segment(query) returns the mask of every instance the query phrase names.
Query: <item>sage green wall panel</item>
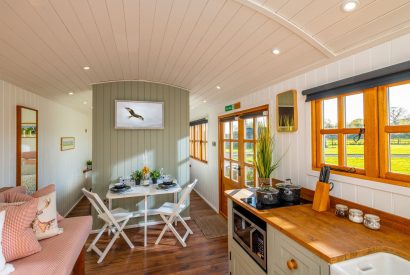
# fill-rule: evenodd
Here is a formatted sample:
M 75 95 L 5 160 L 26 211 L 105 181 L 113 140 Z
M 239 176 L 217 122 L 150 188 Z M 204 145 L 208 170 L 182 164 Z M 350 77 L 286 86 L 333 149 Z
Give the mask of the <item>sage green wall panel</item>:
M 110 183 L 117 182 L 119 177 L 128 177 L 134 170 L 143 168 L 145 153 L 147 160 L 147 165 L 151 168 L 164 168 L 165 173 L 175 176 L 182 187 L 189 183 L 189 93 L 185 90 L 161 84 L 137 81 L 125 81 L 99 84 L 93 85 L 93 190 L 104 199 Z M 155 101 L 164 102 L 164 130 L 114 130 L 115 114 L 115 100 Z M 144 208 L 143 200 L 139 197 L 123 200 L 113 200 L 113 207 L 122 207 L 132 211 Z M 148 201 L 148 206 L 152 208 L 159 207 L 162 203 L 173 200 L 173 195 L 151 196 Z M 93 211 L 94 221 L 94 228 L 98 228 L 101 224 Z M 153 216 L 148 219 L 154 221 L 160 220 L 158 216 Z M 186 211 L 183 215 L 188 216 L 190 212 Z M 136 219 L 130 223 L 141 222 Z

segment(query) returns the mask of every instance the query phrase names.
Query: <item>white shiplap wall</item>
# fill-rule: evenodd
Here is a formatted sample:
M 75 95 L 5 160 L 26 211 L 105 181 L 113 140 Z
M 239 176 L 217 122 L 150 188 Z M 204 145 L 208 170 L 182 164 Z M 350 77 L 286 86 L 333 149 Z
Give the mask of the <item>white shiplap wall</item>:
M 21 105 L 33 108 L 39 110 L 39 188 L 52 183 L 56 184 L 58 209 L 61 214 L 65 214 L 79 199 L 82 195 L 81 190 L 85 180 L 82 171 L 85 165 L 85 161 L 91 158 L 91 137 L 92 133 L 91 120 L 91 113 L 87 115 L 79 112 L 20 88 L 7 82 L 0 80 L 0 187 L 15 186 L 16 170 L 16 105 Z M 64 136 L 72 136 L 76 138 L 76 149 L 67 151 L 60 151 L 60 138 Z
M 280 178 L 291 178 L 296 183 L 313 190 L 319 174 L 311 169 L 310 103 L 305 103 L 305 97 L 300 94 L 302 90 L 370 71 L 405 61 L 410 60 L 410 34 L 401 37 L 319 68 L 266 88 L 238 99 L 233 99 L 227 103 L 240 101 L 243 109 L 268 103 L 270 104 L 271 124 L 275 125 L 274 109 L 276 105 L 276 94 L 291 89 L 296 89 L 298 93 L 299 130 L 295 133 L 280 133 L 276 134 L 280 149 L 282 153 L 288 150 L 279 168 L 274 176 Z M 335 184 L 335 189 L 330 193 L 334 196 L 372 207 L 410 219 L 410 188 L 401 187 L 382 183 L 334 175 L 330 178 Z M 218 154 L 217 147 L 209 146 L 209 164 L 204 164 L 191 160 L 191 177 L 198 177 L 201 183 L 196 190 L 210 202 L 214 208 L 218 209 L 218 177 L 217 168 Z M 209 142 L 218 141 L 217 130 L 217 114 L 222 114 L 225 103 L 219 105 L 206 106 L 191 111 L 191 119 L 195 119 L 209 114 Z

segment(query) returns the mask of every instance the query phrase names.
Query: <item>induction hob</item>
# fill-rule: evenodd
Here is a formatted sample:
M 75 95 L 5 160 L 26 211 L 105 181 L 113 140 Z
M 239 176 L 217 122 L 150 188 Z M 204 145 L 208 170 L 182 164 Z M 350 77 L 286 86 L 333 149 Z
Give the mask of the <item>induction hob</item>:
M 277 204 L 268 205 L 262 204 L 257 202 L 255 194 L 252 194 L 252 195 L 246 198 L 245 198 L 240 199 L 247 204 L 259 210 L 265 210 L 274 208 L 285 207 L 291 206 L 300 205 L 311 203 L 310 201 L 306 200 L 301 198 L 298 203 L 281 202 Z

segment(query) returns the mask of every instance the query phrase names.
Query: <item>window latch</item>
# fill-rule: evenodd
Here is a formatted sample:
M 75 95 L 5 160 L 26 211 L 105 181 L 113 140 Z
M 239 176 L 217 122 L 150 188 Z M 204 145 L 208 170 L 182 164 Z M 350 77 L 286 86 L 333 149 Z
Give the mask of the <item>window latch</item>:
M 355 143 L 359 142 L 362 137 L 362 136 L 365 132 L 365 128 L 360 128 L 359 132 L 360 133 L 356 135 L 353 139 L 353 140 Z

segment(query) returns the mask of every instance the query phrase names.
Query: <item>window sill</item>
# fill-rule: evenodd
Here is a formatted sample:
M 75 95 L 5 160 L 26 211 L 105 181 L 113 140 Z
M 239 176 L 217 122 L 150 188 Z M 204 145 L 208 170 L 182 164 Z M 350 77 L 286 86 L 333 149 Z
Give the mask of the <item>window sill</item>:
M 331 170 L 331 174 L 334 174 L 349 177 L 355 178 L 372 181 L 384 183 L 394 185 L 406 187 L 410 187 L 410 182 L 401 181 L 384 178 L 379 178 L 371 177 L 364 175 L 352 173 L 343 172 Z M 320 171 L 320 168 L 313 167 L 312 170 L 315 171 Z
M 190 159 L 196 160 L 196 161 L 204 163 L 204 164 L 208 164 L 208 161 L 205 161 L 191 156 L 190 155 Z

